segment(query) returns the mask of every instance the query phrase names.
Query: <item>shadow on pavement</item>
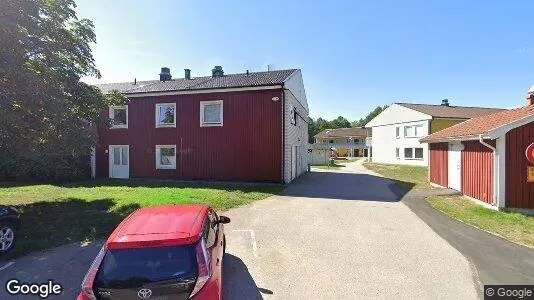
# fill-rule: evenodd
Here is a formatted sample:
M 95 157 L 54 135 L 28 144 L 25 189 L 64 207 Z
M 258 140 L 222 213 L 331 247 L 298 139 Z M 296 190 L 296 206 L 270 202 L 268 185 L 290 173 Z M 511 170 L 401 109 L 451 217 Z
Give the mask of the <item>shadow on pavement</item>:
M 377 176 L 367 174 L 351 173 L 329 172 L 311 172 L 302 176 L 296 180 L 284 190 L 280 194 L 284 196 L 320 198 L 343 200 L 359 200 L 370 201 L 393 202 L 399 201 L 414 185 L 408 182 L 403 182 L 408 188 L 399 187 L 393 180 Z
M 258 287 L 254 281 L 254 280 L 249 272 L 247 267 L 241 259 L 230 254 L 225 254 L 224 258 L 223 277 L 224 275 L 223 284 L 223 299 L 245 299 L 249 300 L 263 299 L 262 294 L 272 295 L 274 293 L 267 289 Z

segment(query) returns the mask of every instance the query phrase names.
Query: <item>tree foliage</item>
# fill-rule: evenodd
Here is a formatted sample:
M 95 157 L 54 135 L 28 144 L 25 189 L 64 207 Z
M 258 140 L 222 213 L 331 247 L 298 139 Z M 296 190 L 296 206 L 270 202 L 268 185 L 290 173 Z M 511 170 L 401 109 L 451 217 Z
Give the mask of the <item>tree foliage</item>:
M 385 105 L 383 106 L 378 106 L 365 117 L 353 122 L 351 124 L 352 127 L 363 127 L 374 118 L 389 106 Z
M 366 116 L 357 120 L 350 122 L 344 117 L 340 116 L 333 120 L 329 121 L 324 119 L 320 117 L 315 120 L 309 116 L 308 128 L 309 136 L 309 142 L 312 143 L 314 142 L 314 136 L 318 133 L 326 129 L 348 128 L 351 127 L 363 127 L 370 121 L 388 107 L 387 105 L 383 106 L 378 106 Z
M 0 5 L 0 76 L 0 177 L 23 179 L 53 179 L 58 180 L 81 177 L 87 174 L 90 151 L 96 145 L 97 139 L 94 125 L 109 125 L 109 120 L 102 115 L 103 110 L 110 105 L 125 103 L 126 99 L 118 93 L 112 93 L 105 97 L 98 88 L 79 81 L 82 76 L 100 76 L 100 72 L 96 68 L 90 45 L 96 42 L 93 23 L 86 19 L 78 19 L 74 10 L 76 4 L 71 0 L 1 0 Z

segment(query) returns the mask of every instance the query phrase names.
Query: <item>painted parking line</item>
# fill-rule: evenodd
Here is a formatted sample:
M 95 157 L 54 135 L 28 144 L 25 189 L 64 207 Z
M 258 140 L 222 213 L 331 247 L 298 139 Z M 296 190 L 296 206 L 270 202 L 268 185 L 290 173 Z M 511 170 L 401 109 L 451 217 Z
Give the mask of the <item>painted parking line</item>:
M 12 261 L 7 263 L 6 264 L 1 267 L 0 266 L 0 271 L 2 271 L 8 268 L 14 264 L 16 263 Z
M 257 249 L 257 245 L 254 231 L 252 230 L 233 230 L 233 232 L 249 232 L 251 239 L 252 250 L 254 257 L 258 257 Z

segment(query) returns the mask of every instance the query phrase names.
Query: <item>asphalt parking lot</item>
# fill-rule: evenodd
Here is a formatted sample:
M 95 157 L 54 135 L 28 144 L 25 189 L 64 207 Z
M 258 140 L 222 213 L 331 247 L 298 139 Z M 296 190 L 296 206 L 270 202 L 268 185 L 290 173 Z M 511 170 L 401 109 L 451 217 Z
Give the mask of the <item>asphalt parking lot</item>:
M 333 299 L 376 298 L 456 298 L 473 299 L 478 297 L 476 273 L 465 257 L 437 234 L 399 200 L 404 195 L 392 182 L 361 169 L 356 169 L 349 172 L 313 172 L 304 176 L 288 187 L 282 194 L 225 212 L 233 221 L 225 227 L 227 238 L 227 254 L 224 260 L 224 299 Z M 87 269 L 100 247 L 99 242 L 82 246 L 74 244 L 31 255 L 0 264 L 0 280 L 3 284 L 13 277 L 22 281 L 41 282 L 52 279 L 64 287 L 61 299 L 74 299 Z M 0 289 L 0 299 L 37 299 L 37 297 L 12 297 L 7 295 L 4 289 Z

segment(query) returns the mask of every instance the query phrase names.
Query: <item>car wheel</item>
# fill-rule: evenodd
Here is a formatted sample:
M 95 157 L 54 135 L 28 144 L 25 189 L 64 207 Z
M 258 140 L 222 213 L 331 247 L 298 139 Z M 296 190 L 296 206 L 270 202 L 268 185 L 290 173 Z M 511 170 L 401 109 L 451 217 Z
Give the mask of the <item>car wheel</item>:
M 11 223 L 0 223 L 0 253 L 5 253 L 11 250 L 14 246 L 16 237 L 16 233 L 15 226 Z

